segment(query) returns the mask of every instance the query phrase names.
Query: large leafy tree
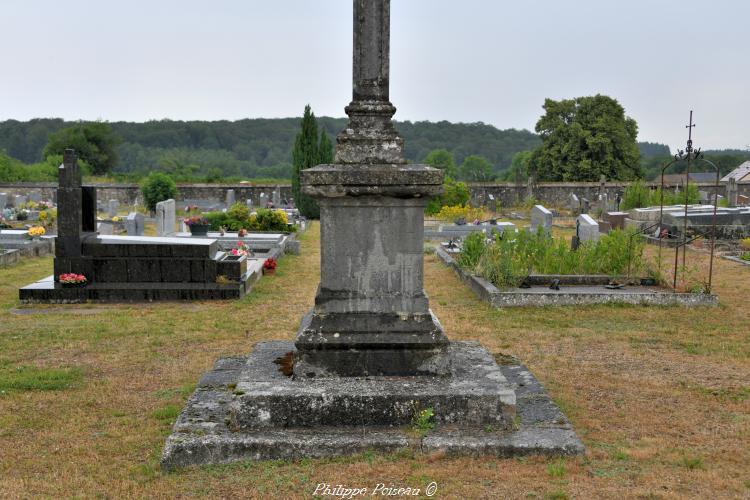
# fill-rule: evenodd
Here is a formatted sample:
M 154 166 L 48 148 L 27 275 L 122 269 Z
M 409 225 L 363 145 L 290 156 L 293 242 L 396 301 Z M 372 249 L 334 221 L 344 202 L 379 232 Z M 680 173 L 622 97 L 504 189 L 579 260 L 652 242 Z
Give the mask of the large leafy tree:
M 428 165 L 443 170 L 446 176 L 453 178 L 456 178 L 457 172 L 455 160 L 452 153 L 445 149 L 437 149 L 432 151 L 424 158 L 423 162 Z
M 302 170 L 316 166 L 321 160 L 317 121 L 311 107 L 307 105 L 300 125 L 301 129 L 296 137 L 293 152 L 293 162 L 292 191 L 295 203 L 301 214 L 309 218 L 319 218 L 320 210 L 316 201 L 302 193 L 300 181 L 300 174 Z
M 89 164 L 93 175 L 104 175 L 112 171 L 117 162 L 117 156 L 114 149 L 121 141 L 120 137 L 114 133 L 109 124 L 102 122 L 91 122 L 89 123 L 81 123 L 60 130 L 50 135 L 42 156 L 46 158 L 53 155 L 62 155 L 65 149 L 71 148 L 75 150 L 79 158 Z
M 494 176 L 492 166 L 486 158 L 476 155 L 472 155 L 467 157 L 461 165 L 459 173 L 462 180 L 473 182 L 484 182 L 493 180 Z
M 624 108 L 613 98 L 601 95 L 558 101 L 546 99 L 543 107 L 545 112 L 535 126 L 542 139 L 542 144 L 535 150 L 530 162 L 530 172 L 538 181 L 598 181 L 602 175 L 611 180 L 630 180 L 640 177 L 640 153 L 636 140 L 638 128 L 634 119 L 625 116 Z

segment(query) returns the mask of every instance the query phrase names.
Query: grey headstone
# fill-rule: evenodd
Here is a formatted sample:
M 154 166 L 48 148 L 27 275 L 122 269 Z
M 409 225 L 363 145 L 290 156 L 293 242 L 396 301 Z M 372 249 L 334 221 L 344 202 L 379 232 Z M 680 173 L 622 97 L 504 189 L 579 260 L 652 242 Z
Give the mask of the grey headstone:
M 726 187 L 726 196 L 728 203 L 730 207 L 736 207 L 738 203 L 738 188 L 736 180 L 734 177 L 729 177 Z
M 272 194 L 272 202 L 275 208 L 280 208 L 281 206 L 281 199 L 280 188 L 277 186 L 274 190 Z
M 156 208 L 156 222 L 157 236 L 173 236 L 176 232 L 176 205 L 175 200 L 171 199 L 157 203 Z
M 592 241 L 598 241 L 600 235 L 599 228 L 599 224 L 591 217 L 587 214 L 580 214 L 577 219 L 577 236 L 581 242 Z
M 268 200 L 268 195 L 267 197 L 266 193 L 262 192 L 259 196 L 259 207 L 262 208 L 266 208 Z
M 550 234 L 553 220 L 553 213 L 541 205 L 535 205 L 531 211 L 531 229 L 534 233 L 541 227 L 546 233 Z
M 34 192 L 29 193 L 28 197 L 29 199 L 30 200 L 37 203 L 40 201 L 41 201 L 41 193 L 36 191 Z
M 709 202 L 710 200 L 710 196 L 708 192 L 706 191 L 700 190 L 698 191 L 699 199 L 700 203 L 704 204 Z
M 131 211 L 125 220 L 125 227 L 128 236 L 143 236 L 144 232 L 145 224 L 145 219 L 142 213 L 132 212 Z
M 8 199 L 7 193 L 0 193 L 0 211 L 4 210 L 6 207 Z
M 22 195 L 16 195 L 14 198 L 14 205 L 16 208 L 20 208 L 21 206 L 27 202 L 27 197 Z
M 97 224 L 97 231 L 100 235 L 104 236 L 109 235 L 113 235 L 113 226 L 111 223 L 107 222 L 101 222 Z
M 581 209 L 580 209 L 582 214 L 587 214 L 590 210 L 590 202 L 587 198 L 583 197 L 585 198 L 581 198 Z
M 118 200 L 114 199 L 112 199 L 108 201 L 107 210 L 107 215 L 111 218 L 116 216 L 118 212 L 119 208 L 119 204 Z
M 235 193 L 234 189 L 228 189 L 226 195 L 226 204 L 227 208 L 231 207 L 232 206 L 236 203 Z

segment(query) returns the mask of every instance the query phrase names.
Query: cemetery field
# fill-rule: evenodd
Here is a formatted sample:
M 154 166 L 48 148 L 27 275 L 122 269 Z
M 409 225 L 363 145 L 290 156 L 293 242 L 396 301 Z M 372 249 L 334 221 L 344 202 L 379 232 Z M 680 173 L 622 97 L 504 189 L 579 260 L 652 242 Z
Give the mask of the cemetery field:
M 240 301 L 181 304 L 43 306 L 18 310 L 18 287 L 52 274 L 52 258 L 28 259 L 13 267 L 0 269 L 0 497 L 169 497 L 182 496 L 295 498 L 311 496 L 318 483 L 373 489 L 380 483 L 397 487 L 423 488 L 435 480 L 438 498 L 585 498 L 604 497 L 685 498 L 749 497 L 750 493 L 750 283 L 750 267 L 716 259 L 714 283 L 722 304 L 715 308 L 604 306 L 539 309 L 528 308 L 494 309 L 480 300 L 434 255 L 426 255 L 425 284 L 433 308 L 452 340 L 479 340 L 493 353 L 516 356 L 532 370 L 570 419 L 587 449 L 585 456 L 565 459 L 452 458 L 408 452 L 385 456 L 367 454 L 341 459 L 246 463 L 161 472 L 157 463 L 173 422 L 201 376 L 219 357 L 246 354 L 257 340 L 293 338 L 302 315 L 312 306 L 319 270 L 319 226 L 315 224 L 301 236 L 302 255 L 283 257 L 275 275 L 263 278 L 250 294 Z M 705 255 L 692 253 L 690 258 L 705 259 Z

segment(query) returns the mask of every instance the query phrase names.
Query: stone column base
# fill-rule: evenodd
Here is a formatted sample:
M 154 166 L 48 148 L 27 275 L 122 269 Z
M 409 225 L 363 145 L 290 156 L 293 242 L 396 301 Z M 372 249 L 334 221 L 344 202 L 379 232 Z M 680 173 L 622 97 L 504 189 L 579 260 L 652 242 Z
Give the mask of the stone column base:
M 437 319 L 431 311 L 426 314 L 350 313 L 320 315 L 311 310 L 303 319 L 295 344 L 297 350 L 293 374 L 299 378 L 427 375 L 438 376 L 445 375 L 450 369 L 449 358 L 444 354 L 449 341 Z

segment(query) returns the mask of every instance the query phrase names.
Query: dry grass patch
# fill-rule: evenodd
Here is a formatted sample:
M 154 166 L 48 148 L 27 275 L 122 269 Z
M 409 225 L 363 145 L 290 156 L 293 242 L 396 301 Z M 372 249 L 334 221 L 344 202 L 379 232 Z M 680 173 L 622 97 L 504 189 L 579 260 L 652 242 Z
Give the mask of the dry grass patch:
M 55 390 L 12 391 L 0 397 L 0 496 L 15 497 L 195 497 L 308 498 L 318 482 L 373 488 L 379 482 L 401 486 L 423 487 L 435 480 L 443 498 L 700 498 L 750 496 L 750 396 L 750 332 L 746 298 L 750 292 L 750 268 L 725 261 L 716 261 L 715 287 L 723 302 L 719 308 L 652 308 L 629 306 L 495 310 L 482 302 L 434 257 L 426 256 L 426 286 L 433 307 L 452 339 L 478 339 L 496 354 L 515 355 L 532 369 L 568 414 L 587 447 L 586 456 L 564 460 L 533 457 L 521 459 L 462 458 L 406 453 L 384 456 L 366 454 L 340 459 L 250 463 L 188 469 L 165 475 L 157 468 L 160 452 L 171 425 L 200 376 L 220 357 L 248 353 L 255 341 L 293 338 L 303 313 L 311 307 L 319 277 L 318 228 L 315 224 L 303 237 L 303 255 L 282 258 L 276 275 L 263 279 L 248 297 L 233 302 L 189 304 L 107 305 L 103 314 L 58 314 L 51 305 L 47 314 L 18 315 L 17 287 L 51 274 L 51 258 L 35 259 L 0 271 L 0 378 L 20 368 L 37 374 L 76 369 L 82 376 L 73 383 Z M 82 311 L 106 307 L 88 305 L 65 308 Z

